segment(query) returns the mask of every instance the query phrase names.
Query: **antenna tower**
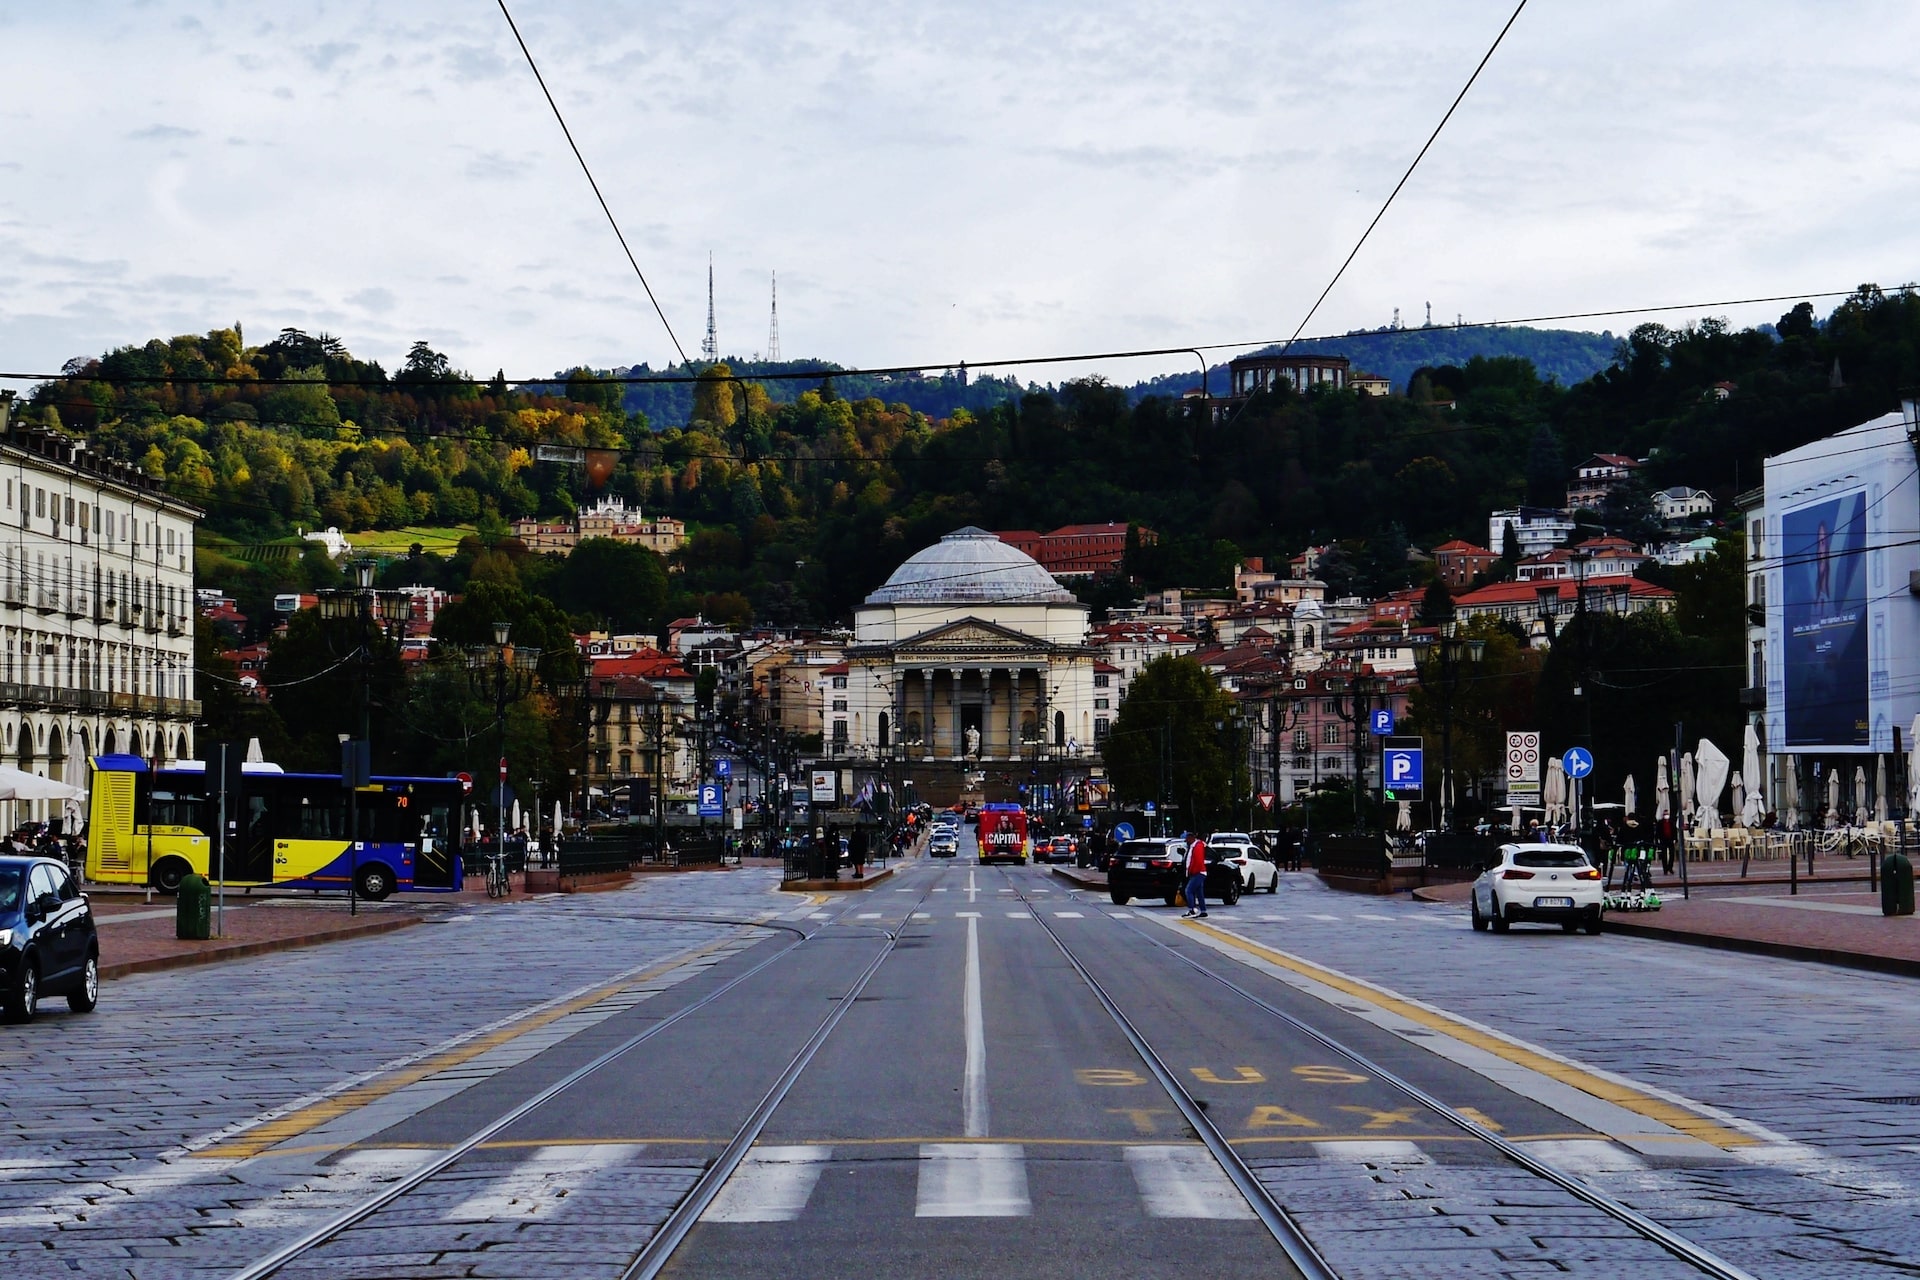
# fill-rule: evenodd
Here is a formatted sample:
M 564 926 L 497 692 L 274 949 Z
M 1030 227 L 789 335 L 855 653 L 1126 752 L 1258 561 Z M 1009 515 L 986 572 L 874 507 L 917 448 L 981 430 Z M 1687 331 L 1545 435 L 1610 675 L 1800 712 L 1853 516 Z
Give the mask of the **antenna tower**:
M 777 272 L 772 272 L 771 277 L 772 290 L 771 299 L 770 326 L 766 359 L 770 362 L 777 362 L 781 361 L 777 299 Z
M 715 320 L 712 256 L 710 252 L 708 289 L 709 301 L 706 331 L 701 347 L 703 358 L 709 362 L 718 362 L 718 350 Z

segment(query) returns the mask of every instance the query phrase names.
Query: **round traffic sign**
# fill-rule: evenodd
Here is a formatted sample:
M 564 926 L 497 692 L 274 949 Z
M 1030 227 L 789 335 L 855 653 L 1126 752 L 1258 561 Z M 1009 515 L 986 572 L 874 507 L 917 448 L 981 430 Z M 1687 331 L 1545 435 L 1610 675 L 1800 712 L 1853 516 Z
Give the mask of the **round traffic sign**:
M 1133 827 L 1128 823 L 1122 822 L 1114 825 L 1112 829 L 1115 838 L 1121 841 L 1128 841 L 1133 839 L 1135 834 Z
M 1593 759 L 1590 752 L 1580 747 L 1574 747 L 1567 750 L 1562 759 L 1563 766 L 1569 778 L 1578 779 L 1583 778 L 1591 773 L 1593 768 Z

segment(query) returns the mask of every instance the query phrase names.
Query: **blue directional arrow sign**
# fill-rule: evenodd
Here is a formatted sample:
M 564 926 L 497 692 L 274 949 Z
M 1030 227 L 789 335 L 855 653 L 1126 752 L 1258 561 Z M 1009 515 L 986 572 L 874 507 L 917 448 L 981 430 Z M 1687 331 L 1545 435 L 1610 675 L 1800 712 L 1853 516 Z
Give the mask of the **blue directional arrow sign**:
M 721 758 L 715 761 L 715 770 L 716 776 L 722 779 L 730 778 L 732 771 L 732 763 L 730 759 Z
M 1134 828 L 1128 823 L 1122 822 L 1115 824 L 1112 830 L 1114 837 L 1118 840 L 1123 842 L 1133 840 L 1135 833 Z
M 1395 732 L 1395 718 L 1393 710 L 1389 708 L 1380 708 L 1372 711 L 1370 721 L 1370 733 L 1376 736 L 1389 736 Z
M 1396 793 L 1421 790 L 1423 784 L 1423 750 L 1419 748 L 1406 748 L 1392 747 L 1383 752 L 1386 790 Z
M 704 783 L 700 785 L 698 801 L 698 817 L 721 817 L 724 811 L 720 786 L 716 783 Z
M 1574 779 L 1581 779 L 1592 773 L 1594 763 L 1591 753 L 1583 747 L 1573 747 L 1565 752 L 1562 759 L 1563 766 L 1568 777 Z
M 1152 801 L 1147 801 L 1143 807 L 1143 812 L 1150 816 L 1156 814 L 1156 804 Z

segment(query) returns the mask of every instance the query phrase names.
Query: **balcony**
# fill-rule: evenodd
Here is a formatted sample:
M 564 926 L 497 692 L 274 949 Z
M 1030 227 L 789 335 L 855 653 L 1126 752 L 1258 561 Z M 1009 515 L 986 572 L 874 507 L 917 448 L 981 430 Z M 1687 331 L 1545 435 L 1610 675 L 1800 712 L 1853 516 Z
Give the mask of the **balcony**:
M 34 606 L 36 611 L 44 615 L 49 615 L 59 610 L 61 606 L 61 596 L 58 591 L 46 588 L 40 588 L 35 594 L 35 601 Z
M 1766 692 L 1764 686 L 1751 686 L 1742 688 L 1739 692 L 1738 697 L 1739 704 L 1743 709 L 1754 710 L 1764 710 L 1766 703 Z

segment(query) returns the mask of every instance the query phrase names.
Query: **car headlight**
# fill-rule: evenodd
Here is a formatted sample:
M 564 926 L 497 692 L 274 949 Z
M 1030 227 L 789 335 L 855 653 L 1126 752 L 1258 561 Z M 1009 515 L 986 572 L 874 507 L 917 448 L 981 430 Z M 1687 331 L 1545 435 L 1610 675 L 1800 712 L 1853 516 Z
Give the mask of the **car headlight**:
M 10 946 L 12 940 L 13 930 L 9 928 L 0 929 L 0 947 Z

